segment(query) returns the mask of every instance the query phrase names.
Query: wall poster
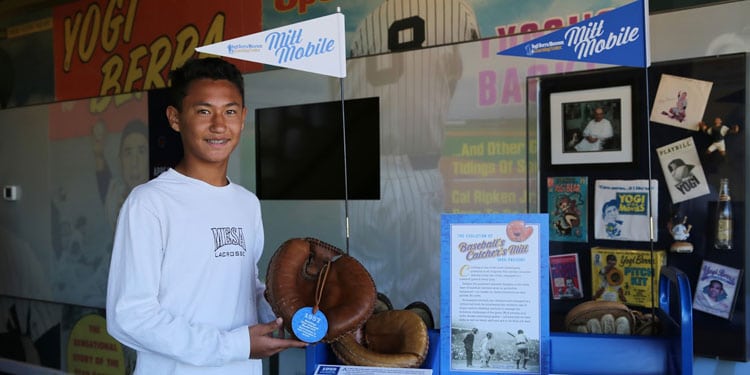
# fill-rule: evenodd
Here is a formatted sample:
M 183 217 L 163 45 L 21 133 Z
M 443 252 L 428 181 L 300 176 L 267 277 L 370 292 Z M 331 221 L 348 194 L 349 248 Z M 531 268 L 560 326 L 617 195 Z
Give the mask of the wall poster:
M 451 350 L 441 350 L 441 374 L 457 374 L 485 372 L 498 373 L 549 373 L 549 335 L 548 306 L 549 294 L 548 245 L 548 214 L 443 214 L 441 229 L 441 333 L 441 347 Z

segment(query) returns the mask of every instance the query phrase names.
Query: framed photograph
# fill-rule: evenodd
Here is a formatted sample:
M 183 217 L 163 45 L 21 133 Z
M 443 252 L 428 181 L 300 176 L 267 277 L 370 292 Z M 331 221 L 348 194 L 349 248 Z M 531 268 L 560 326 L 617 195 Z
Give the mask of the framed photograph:
M 629 163 L 634 161 L 633 150 L 633 107 L 631 102 L 632 88 L 629 84 L 620 86 L 552 93 L 549 97 L 550 109 L 550 147 L 552 165 L 573 164 L 616 163 Z
M 646 88 L 646 73 L 641 69 L 617 67 L 540 76 L 536 84 L 538 107 L 537 123 L 539 138 L 538 153 L 540 168 L 565 175 L 578 170 L 604 169 L 611 170 L 614 166 L 620 170 L 633 169 L 646 161 L 644 152 L 639 152 L 635 145 L 644 141 L 648 124 L 648 114 L 646 110 L 646 96 L 641 94 Z

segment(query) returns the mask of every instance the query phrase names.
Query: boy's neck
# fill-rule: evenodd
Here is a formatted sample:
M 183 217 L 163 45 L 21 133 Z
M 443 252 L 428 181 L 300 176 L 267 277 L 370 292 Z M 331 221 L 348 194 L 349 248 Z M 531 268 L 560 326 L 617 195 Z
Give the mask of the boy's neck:
M 228 185 L 229 182 L 226 176 L 227 168 L 226 164 L 221 167 L 195 167 L 190 165 L 183 160 L 174 168 L 178 172 L 189 177 L 203 181 L 211 185 L 220 187 Z

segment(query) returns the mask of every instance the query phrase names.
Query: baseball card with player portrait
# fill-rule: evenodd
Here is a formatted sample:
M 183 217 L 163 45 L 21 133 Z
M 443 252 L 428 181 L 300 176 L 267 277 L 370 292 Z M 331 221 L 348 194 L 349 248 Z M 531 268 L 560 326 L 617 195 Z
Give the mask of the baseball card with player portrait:
M 693 137 L 688 137 L 663 146 L 656 149 L 668 189 L 673 203 L 677 203 L 708 194 L 710 191 L 706 177 L 703 170 Z

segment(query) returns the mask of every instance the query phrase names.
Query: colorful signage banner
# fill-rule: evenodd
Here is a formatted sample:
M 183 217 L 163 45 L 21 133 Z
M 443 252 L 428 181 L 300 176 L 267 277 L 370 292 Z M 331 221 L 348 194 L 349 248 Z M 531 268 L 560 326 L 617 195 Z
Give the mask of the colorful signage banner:
M 77 0 L 54 7 L 48 38 L 54 39 L 54 58 L 38 60 L 42 67 L 48 63 L 50 84 L 48 90 L 54 90 L 54 100 L 62 101 L 100 96 L 109 96 L 166 87 L 168 71 L 195 54 L 194 48 L 333 13 L 339 6 L 346 15 L 348 43 L 353 43 L 356 30 L 369 19 L 380 5 L 385 4 L 383 0 L 360 0 L 290 1 L 258 0 L 239 2 L 228 0 L 217 0 L 193 6 L 194 1 L 170 0 L 153 1 L 123 0 Z M 500 38 L 503 44 L 514 45 L 536 36 L 535 32 L 569 25 L 615 8 L 628 0 L 581 0 L 563 4 L 553 1 L 541 8 L 536 2 L 531 6 L 521 6 L 516 0 L 499 0 L 488 3 L 477 0 L 446 0 L 446 4 L 472 8 L 476 18 L 474 22 L 482 29 L 477 37 L 503 36 L 519 34 L 517 38 Z M 262 64 L 240 61 L 236 63 L 244 73 L 262 70 Z M 378 26 L 387 29 L 410 15 L 392 19 L 378 18 Z M 451 26 L 440 20 L 434 31 L 442 34 L 441 28 Z M 506 6 L 514 6 L 515 12 L 497 12 Z M 11 56 L 20 64 L 31 60 L 18 56 Z M 38 47 L 40 42 L 35 39 L 25 45 Z M 429 43 L 429 38 L 422 47 L 437 46 L 439 42 Z M 19 37 L 2 43 L 17 43 Z M 29 75 L 17 74 L 27 82 Z M 404 33 L 418 31 L 404 28 Z M 352 45 L 343 49 L 351 52 Z
M 613 10 L 553 32 L 541 37 L 497 53 L 503 55 L 587 62 L 637 67 L 646 67 L 650 65 L 647 24 L 648 8 L 648 0 L 638 0 Z
M 344 16 L 341 12 L 330 15 L 292 24 L 229 40 L 197 48 L 197 52 L 212 54 L 232 58 L 321 74 L 341 78 L 346 76 Z
M 249 2 L 239 2 L 231 0 L 215 0 L 202 3 L 198 6 L 188 6 L 180 0 L 146 1 L 130 0 L 81 0 L 55 7 L 53 12 L 55 75 L 55 100 L 60 101 L 97 96 L 108 96 L 150 89 L 166 87 L 168 72 L 195 55 L 195 47 L 255 32 L 261 30 L 261 3 L 257 1 Z M 261 65 L 244 63 L 238 65 L 243 72 L 261 70 Z

